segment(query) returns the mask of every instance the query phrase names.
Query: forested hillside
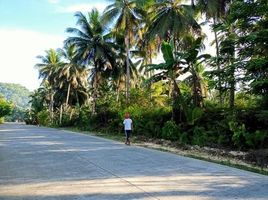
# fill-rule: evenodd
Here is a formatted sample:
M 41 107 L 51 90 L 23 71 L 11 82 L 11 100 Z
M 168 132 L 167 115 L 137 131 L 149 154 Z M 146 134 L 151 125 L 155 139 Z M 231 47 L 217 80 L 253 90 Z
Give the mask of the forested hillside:
M 8 83 L 0 83 L 0 94 L 5 97 L 6 100 L 12 102 L 16 107 L 25 108 L 29 107 L 29 103 L 30 97 L 29 99 L 30 92 L 27 88 L 18 84 Z
M 0 83 L 0 96 L 2 96 L 7 101 L 11 103 L 13 108 L 11 114 L 7 116 L 5 116 L 5 121 L 24 121 L 25 110 L 29 108 L 30 92 L 26 87 L 19 85 L 21 84 L 5 83 Z

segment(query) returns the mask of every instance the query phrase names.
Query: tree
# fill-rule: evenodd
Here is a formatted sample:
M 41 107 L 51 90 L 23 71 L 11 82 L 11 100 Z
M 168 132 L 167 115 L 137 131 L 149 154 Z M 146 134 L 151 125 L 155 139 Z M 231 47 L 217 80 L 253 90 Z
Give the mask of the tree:
M 220 64 L 220 55 L 219 44 L 219 40 L 217 32 L 215 28 L 216 24 L 220 23 L 221 21 L 225 16 L 227 12 L 227 7 L 231 1 L 232 0 L 192 0 L 194 6 L 194 3 L 198 4 L 197 5 L 197 9 L 203 14 L 205 14 L 207 20 L 213 19 L 212 20 L 212 29 L 214 33 L 215 40 L 216 54 L 215 62 L 217 67 L 216 74 L 218 79 L 218 83 L 217 88 L 219 91 L 219 101 L 220 105 L 223 105 L 223 94 L 222 81 L 222 77 L 223 73 Z
M 201 28 L 195 19 L 195 13 L 191 5 L 187 5 L 183 4 L 181 0 L 167 0 L 163 1 L 160 1 L 160 3 L 155 4 L 152 12 L 150 13 L 151 17 L 151 22 L 148 28 L 148 31 L 146 36 L 146 40 L 151 40 L 157 36 L 164 40 L 169 41 L 173 40 L 174 44 L 174 51 L 177 51 L 177 47 L 179 38 L 182 38 L 190 34 L 193 35 L 199 35 L 201 31 Z
M 39 55 L 39 56 L 36 57 L 41 60 L 41 63 L 37 63 L 35 66 L 39 71 L 39 78 L 41 78 L 43 79 L 41 84 L 45 84 L 47 82 L 50 89 L 50 104 L 49 108 L 52 121 L 53 120 L 54 100 L 55 91 L 57 83 L 58 74 L 58 70 L 63 64 L 61 60 L 61 56 L 60 53 L 53 49 L 52 49 L 45 51 L 46 55 L 44 56 Z
M 189 72 L 191 73 L 190 77 L 188 77 L 188 79 L 192 88 L 193 102 L 195 106 L 199 107 L 203 107 L 203 103 L 204 93 L 206 91 L 205 87 L 204 77 L 202 76 L 204 72 L 204 67 L 203 69 L 202 63 L 212 56 L 208 55 L 210 54 L 203 54 L 199 55 L 200 50 L 203 48 L 202 42 L 203 38 L 201 37 L 195 39 L 192 37 L 188 37 L 186 43 L 188 43 L 187 46 L 189 46 L 186 51 L 181 53 L 182 56 L 185 60 L 189 68 Z
M 156 64 L 152 64 L 148 65 L 148 70 L 160 70 L 160 72 L 152 76 L 149 80 L 149 82 L 157 82 L 163 80 L 168 80 L 172 86 L 173 112 L 172 118 L 175 120 L 178 116 L 176 116 L 177 113 L 176 102 L 181 96 L 181 92 L 176 79 L 187 71 L 188 70 L 181 65 L 186 64 L 183 60 L 180 54 L 173 53 L 173 47 L 170 43 L 166 42 L 163 42 L 162 45 L 161 50 L 165 61 L 164 63 Z M 181 107 L 180 106 L 179 111 L 179 120 L 182 120 L 183 111 Z
M 8 102 L 2 97 L 0 97 L 0 118 L 1 118 L 11 113 L 12 109 L 12 104 Z
M 230 10 L 230 21 L 236 28 L 238 35 L 238 39 L 237 44 L 238 48 L 238 55 L 241 60 L 242 66 L 246 73 L 243 80 L 250 84 L 250 90 L 253 94 L 261 96 L 263 99 L 263 107 L 268 109 L 268 41 L 268 5 L 266 0 L 255 0 L 257 1 L 250 0 L 246 1 L 238 0 L 232 3 Z
M 222 82 L 226 83 L 225 89 L 230 92 L 229 93 L 229 107 L 233 109 L 235 102 L 235 91 L 236 81 L 235 73 L 239 70 L 237 70 L 240 63 L 236 58 L 237 34 L 236 35 L 234 24 L 230 22 L 228 18 L 216 26 L 220 34 L 219 39 L 219 44 L 221 56 L 220 57 L 221 64 L 224 66 L 222 69 L 224 72 L 224 74 L 222 74 Z
M 59 76 L 60 81 L 59 82 L 59 87 L 60 89 L 67 88 L 65 104 L 66 106 L 69 105 L 70 94 L 72 90 L 73 91 L 76 101 L 72 101 L 75 102 L 74 105 L 78 103 L 79 104 L 78 94 L 77 94 L 79 90 L 84 90 L 82 91 L 86 92 L 87 84 L 88 71 L 85 66 L 78 64 L 77 57 L 76 59 L 76 54 L 77 54 L 75 45 L 65 45 L 65 46 L 61 51 L 62 54 L 65 61 L 62 68 L 60 69 Z
M 131 42 L 131 40 L 135 34 L 135 31 L 137 31 L 139 26 L 139 23 L 142 17 L 142 11 L 136 5 L 136 4 L 135 0 L 114 0 L 114 3 L 108 6 L 107 7 L 104 11 L 102 18 L 102 22 L 105 24 L 114 24 L 114 29 L 118 32 L 124 31 L 123 32 L 126 51 L 126 101 L 128 104 L 129 100 L 130 80 L 130 61 L 129 63 L 130 57 L 129 53 Z
M 88 65 L 92 64 L 93 66 L 90 77 L 92 82 L 93 88 L 93 105 L 92 112 L 95 113 L 98 85 L 99 80 L 101 71 L 102 71 L 115 67 L 115 62 L 114 45 L 108 37 L 110 35 L 105 35 L 105 30 L 100 21 L 100 17 L 99 12 L 95 9 L 88 13 L 88 18 L 80 12 L 78 12 L 74 15 L 77 17 L 77 23 L 80 27 L 80 29 L 76 28 L 68 28 L 67 32 L 76 35 L 72 37 L 68 37 L 65 41 L 65 45 L 75 45 L 77 52 L 77 58 L 82 62 L 80 63 Z

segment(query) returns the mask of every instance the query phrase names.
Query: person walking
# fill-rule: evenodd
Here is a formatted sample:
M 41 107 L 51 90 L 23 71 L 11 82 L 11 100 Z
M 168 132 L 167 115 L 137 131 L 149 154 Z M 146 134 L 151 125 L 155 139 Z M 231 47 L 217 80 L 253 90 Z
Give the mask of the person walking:
M 126 145 L 130 145 L 130 138 L 133 128 L 133 123 L 129 113 L 125 113 L 125 118 L 123 122 L 124 126 L 125 134 L 126 138 L 125 143 Z

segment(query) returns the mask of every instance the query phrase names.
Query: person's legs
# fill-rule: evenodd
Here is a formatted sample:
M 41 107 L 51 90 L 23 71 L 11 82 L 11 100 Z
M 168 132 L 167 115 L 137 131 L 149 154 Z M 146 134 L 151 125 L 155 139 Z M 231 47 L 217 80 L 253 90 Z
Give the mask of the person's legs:
M 126 133 L 127 133 L 127 137 L 126 141 L 129 146 L 130 144 L 130 142 L 131 130 L 127 130 Z
M 125 144 L 128 144 L 128 134 L 126 129 L 125 132 Z

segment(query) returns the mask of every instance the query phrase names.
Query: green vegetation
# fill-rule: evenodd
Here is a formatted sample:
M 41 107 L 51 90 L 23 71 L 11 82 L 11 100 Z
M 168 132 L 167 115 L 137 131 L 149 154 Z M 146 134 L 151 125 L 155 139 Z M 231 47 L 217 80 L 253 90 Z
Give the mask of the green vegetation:
M 197 0 L 187 1 L 193 4 L 184 4 L 179 0 L 155 0 L 147 1 L 131 0 L 127 1 L 115 0 L 107 7 L 102 16 L 97 10 L 93 10 L 86 14 L 79 12 L 75 14 L 77 21 L 77 27 L 66 29 L 70 36 L 65 40 L 63 49 L 47 50 L 44 55 L 38 56 L 40 62 L 36 65 L 43 83 L 31 96 L 31 107 L 25 119 L 27 123 L 61 127 L 76 127 L 82 130 L 100 131 L 105 134 L 122 133 L 122 122 L 125 112 L 129 112 L 134 122 L 134 135 L 145 138 L 162 138 L 177 142 L 181 145 L 193 145 L 217 147 L 240 150 L 256 150 L 268 148 L 268 45 L 268 34 L 267 30 L 268 18 L 268 6 L 265 0 L 243 0 L 229 1 L 217 0 L 209 1 Z M 204 23 L 210 26 L 214 35 L 215 57 L 204 53 L 204 47 L 205 35 L 202 29 Z M 163 62 L 157 64 L 154 60 L 160 52 L 163 57 Z M 205 18 L 205 22 L 199 23 Z
M 13 106 L 12 104 L 7 101 L 2 97 L 0 95 L 0 124 L 4 122 L 4 118 L 5 116 L 10 114 L 12 110 Z
M 26 88 L 18 84 L 6 83 L 0 83 L 0 93 L 6 100 L 7 101 L 12 103 L 13 105 L 13 107 L 12 112 L 5 116 L 5 121 L 23 121 L 24 119 L 25 112 L 30 106 L 29 102 L 30 98 L 30 91 Z

